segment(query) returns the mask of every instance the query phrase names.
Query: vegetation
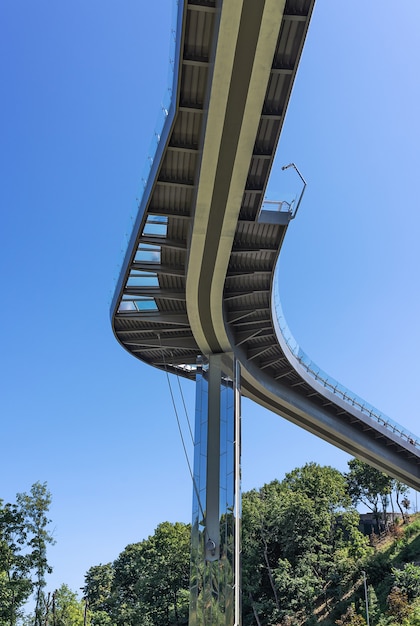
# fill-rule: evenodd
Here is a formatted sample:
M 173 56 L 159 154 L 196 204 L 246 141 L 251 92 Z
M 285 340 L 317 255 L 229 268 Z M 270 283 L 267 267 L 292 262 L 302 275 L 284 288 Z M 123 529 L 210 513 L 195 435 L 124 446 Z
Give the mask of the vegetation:
M 335 626 L 365 626 L 367 622 L 366 599 L 369 611 L 369 626 L 420 626 L 420 519 L 408 517 L 407 487 L 358 461 L 349 461 L 349 472 L 345 475 L 332 468 L 310 463 L 287 474 L 282 481 L 276 480 L 243 495 L 242 528 L 242 552 L 243 626 Z M 159 525 L 153 535 L 138 543 L 128 545 L 113 563 L 93 565 L 86 574 L 82 600 L 64 584 L 52 593 L 47 591 L 47 576 L 51 569 L 47 560 L 47 545 L 53 542 L 48 527 L 48 509 L 52 499 L 45 484 L 36 483 L 28 494 L 18 494 L 15 504 L 0 504 L 0 626 L 180 626 L 188 624 L 190 549 L 190 525 L 165 522 Z M 376 531 L 369 537 L 360 532 L 358 515 L 355 506 L 361 502 L 371 509 Z M 31 595 L 34 603 L 33 615 L 24 615 L 25 603 Z M 394 499 L 399 511 L 399 519 L 395 514 Z
M 28 598 L 33 593 L 35 597 L 35 608 L 33 626 L 41 626 L 47 609 L 46 598 L 44 592 L 46 583 L 45 576 L 52 571 L 47 561 L 47 545 L 53 543 L 53 538 L 48 529 L 48 512 L 51 501 L 51 495 L 48 490 L 46 484 L 37 482 L 32 487 L 29 494 L 25 493 L 17 494 L 16 503 L 9 503 L 4 505 L 0 500 L 0 626 L 14 626 L 23 615 L 23 608 Z

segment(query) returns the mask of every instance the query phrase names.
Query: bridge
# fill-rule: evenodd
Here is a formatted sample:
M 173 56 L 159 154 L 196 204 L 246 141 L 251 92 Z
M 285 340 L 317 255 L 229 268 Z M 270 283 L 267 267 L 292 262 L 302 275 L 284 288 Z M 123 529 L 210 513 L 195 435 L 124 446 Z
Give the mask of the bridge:
M 112 303 L 111 316 L 115 337 L 126 350 L 149 365 L 195 380 L 199 356 L 222 355 L 229 371 L 235 359 L 241 366 L 240 392 L 268 409 L 418 490 L 420 486 L 420 440 L 318 369 L 289 335 L 278 300 L 276 270 L 282 243 L 293 218 L 294 208 L 280 202 L 277 207 L 264 205 L 264 196 L 315 0 L 236 0 L 222 3 L 211 0 L 180 0 L 172 102 L 159 140 Z

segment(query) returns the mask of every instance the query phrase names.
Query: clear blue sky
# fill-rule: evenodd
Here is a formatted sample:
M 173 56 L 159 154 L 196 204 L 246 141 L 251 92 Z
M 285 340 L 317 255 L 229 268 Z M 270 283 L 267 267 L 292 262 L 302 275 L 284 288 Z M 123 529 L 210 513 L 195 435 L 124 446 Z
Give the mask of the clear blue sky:
M 189 521 L 192 491 L 164 374 L 147 367 L 126 353 L 113 337 L 109 320 L 109 305 L 122 245 L 141 184 L 141 178 L 168 77 L 172 1 L 48 0 L 3 0 L 0 5 L 2 227 L 0 233 L 2 305 L 0 310 L 1 356 L 1 412 L 0 497 L 8 501 L 37 481 L 47 481 L 53 495 L 52 524 L 57 544 L 49 553 L 55 571 L 47 586 L 52 590 L 63 582 L 78 590 L 89 566 L 114 560 L 127 544 L 147 537 L 160 521 Z M 392 2 L 318 0 L 290 105 L 268 196 L 281 200 L 284 181 L 280 166 L 294 160 L 309 183 L 304 201 L 287 234 L 280 260 L 282 302 L 290 328 L 305 351 L 327 372 L 406 427 L 419 434 L 418 401 L 420 219 L 418 188 L 420 120 L 419 112 L 420 6 L 417 0 L 406 0 L 403 18 Z M 258 487 L 311 460 L 346 471 L 348 456 L 246 400 L 243 404 L 243 489 Z M 193 418 L 194 385 L 183 383 L 190 414 Z

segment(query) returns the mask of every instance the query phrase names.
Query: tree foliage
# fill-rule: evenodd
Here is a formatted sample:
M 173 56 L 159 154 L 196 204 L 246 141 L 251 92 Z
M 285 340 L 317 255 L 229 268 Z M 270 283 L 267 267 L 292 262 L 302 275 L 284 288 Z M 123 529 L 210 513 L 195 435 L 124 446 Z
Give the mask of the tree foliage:
M 32 570 L 34 577 L 33 583 L 35 592 L 35 615 L 34 626 L 42 626 L 43 618 L 46 607 L 46 599 L 44 593 L 44 589 L 46 585 L 46 574 L 51 573 L 52 569 L 48 563 L 47 556 L 47 548 L 48 544 L 53 544 L 54 540 L 48 529 L 49 522 L 48 513 L 51 502 L 51 495 L 47 488 L 47 484 L 38 482 L 32 485 L 29 495 L 26 493 L 21 493 L 17 494 L 17 504 L 22 515 L 27 533 L 27 545 L 30 551 L 29 555 L 31 572 Z
M 366 626 L 366 621 L 362 616 L 356 612 L 355 606 L 352 602 L 347 608 L 346 612 L 342 615 L 340 619 L 336 620 L 337 626 Z
M 45 575 L 51 571 L 47 558 L 47 545 L 54 542 L 48 528 L 49 523 L 48 512 L 51 501 L 51 495 L 48 490 L 46 484 L 37 482 L 32 485 L 30 492 L 17 494 L 16 503 L 8 503 L 4 505 L 0 500 L 0 626 L 14 626 L 22 615 L 24 605 L 31 593 L 35 591 L 35 611 L 34 626 L 41 626 L 46 607 L 45 603 L 44 588 L 46 583 Z
M 159 525 L 154 534 L 142 542 L 128 545 L 113 564 L 97 566 L 90 569 L 86 575 L 84 591 L 88 600 L 94 626 L 109 624 L 125 626 L 149 623 L 154 626 L 175 626 L 188 623 L 190 544 L 190 525 L 166 522 Z
M 348 462 L 350 470 L 347 475 L 348 488 L 349 494 L 354 504 L 362 503 L 373 512 L 378 533 L 385 526 L 386 520 L 386 506 L 393 487 L 393 479 L 371 466 L 357 459 L 353 459 Z M 383 513 L 381 516 L 381 504 Z
M 15 504 L 7 504 L 3 506 L 0 501 L 0 624 L 9 624 L 13 626 L 22 612 L 22 607 L 32 592 L 32 581 L 30 577 L 31 564 L 29 556 L 24 553 L 27 537 L 27 529 L 24 523 L 24 515 Z
M 409 603 L 407 593 L 395 586 L 391 590 L 387 598 L 388 612 L 395 620 L 398 623 L 402 623 L 410 615 L 411 611 L 411 607 Z
M 287 474 L 281 482 L 277 480 L 244 494 L 242 502 L 242 570 L 243 626 L 291 626 L 313 623 L 320 610 L 359 584 L 361 568 L 365 571 L 370 584 L 368 592 L 372 626 L 378 626 L 406 620 L 411 614 L 411 603 L 420 597 L 420 568 L 412 564 L 396 569 L 389 553 L 379 553 L 374 560 L 368 538 L 359 531 L 359 516 L 353 505 L 359 502 L 369 503 L 379 516 L 394 489 L 398 499 L 407 493 L 405 487 L 358 461 L 351 461 L 349 474 L 344 475 L 332 468 L 310 463 Z M 16 503 L 0 504 L 0 626 L 179 626 L 188 625 L 190 572 L 190 525 L 164 522 L 146 540 L 128 545 L 114 562 L 91 567 L 86 574 L 83 599 L 64 585 L 52 593 L 46 591 L 47 576 L 51 569 L 47 557 L 47 548 L 53 541 L 49 528 L 48 514 L 51 496 L 45 483 L 35 483 L 29 493 L 17 494 Z M 360 590 L 355 605 L 348 608 L 336 623 L 340 626 L 364 626 Z M 22 609 L 32 592 L 34 599 L 34 614 L 25 617 Z M 386 587 L 379 603 L 372 585 L 380 583 Z M 403 533 L 406 543 L 415 532 L 413 523 Z M 380 608 L 384 609 L 387 594 L 388 617 L 380 614 Z M 215 573 L 219 576 L 216 562 Z
M 243 496 L 243 560 L 244 624 L 275 624 L 292 615 L 311 616 L 317 597 L 340 585 L 344 576 L 354 570 L 357 558 L 367 550 L 366 540 L 358 530 L 358 517 L 354 514 L 344 476 L 335 469 L 311 463 L 288 474 L 282 482 L 276 481 L 264 486 L 260 491 L 253 491 Z
M 412 563 L 406 563 L 402 569 L 393 568 L 392 571 L 394 583 L 394 586 L 399 588 L 404 593 L 407 595 L 408 600 L 412 600 L 420 596 L 420 567 Z
M 69 589 L 67 585 L 63 584 L 50 596 L 48 604 L 49 608 L 48 614 L 44 622 L 45 626 L 84 626 L 85 608 L 84 602 L 78 598 L 77 593 Z

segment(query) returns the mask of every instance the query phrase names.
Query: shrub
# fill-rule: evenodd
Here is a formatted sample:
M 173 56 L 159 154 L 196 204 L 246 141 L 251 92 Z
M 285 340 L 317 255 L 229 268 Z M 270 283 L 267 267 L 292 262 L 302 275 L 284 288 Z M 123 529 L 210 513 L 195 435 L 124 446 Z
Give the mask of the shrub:
M 366 571 L 367 577 L 372 585 L 383 581 L 386 576 L 392 571 L 392 567 L 390 559 L 388 555 L 383 552 L 379 552 L 370 560 L 366 567 Z
M 399 623 L 402 623 L 404 619 L 408 618 L 410 614 L 411 610 L 408 600 L 407 594 L 398 587 L 394 586 L 391 591 L 387 598 L 388 613 Z
M 347 608 L 346 612 L 342 615 L 340 619 L 336 620 L 337 626 L 366 626 L 366 622 L 364 618 L 356 612 L 355 605 L 351 603 Z
M 394 569 L 392 570 L 395 586 L 399 588 L 402 592 L 406 594 L 409 600 L 412 600 L 420 596 L 420 567 L 417 566 L 411 563 L 407 563 L 402 570 Z
M 417 520 L 404 528 L 404 535 L 408 538 L 418 533 L 420 533 L 420 519 Z

